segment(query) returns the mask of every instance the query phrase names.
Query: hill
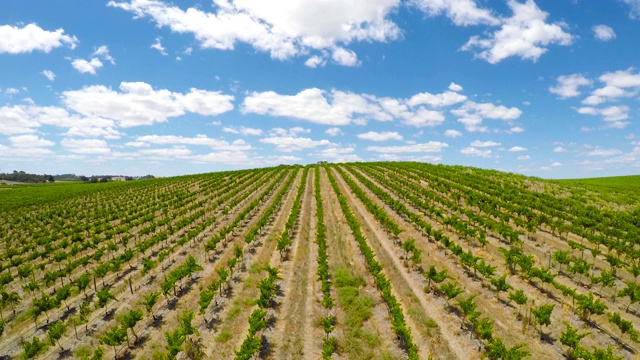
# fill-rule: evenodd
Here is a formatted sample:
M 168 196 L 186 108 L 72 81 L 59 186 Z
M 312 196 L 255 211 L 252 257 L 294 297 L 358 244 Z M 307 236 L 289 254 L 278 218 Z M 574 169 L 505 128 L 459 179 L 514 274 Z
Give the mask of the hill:
M 399 162 L 276 167 L 117 183 L 43 185 L 16 189 L 41 191 L 29 205 L 6 207 L 0 227 L 0 279 L 4 333 L 0 333 L 0 352 L 9 356 L 151 358 L 192 358 L 249 359 L 256 356 L 271 359 L 329 358 L 420 359 L 534 358 L 549 359 L 580 355 L 592 358 L 635 357 L 639 352 L 640 312 L 637 279 L 640 274 L 640 204 L 606 197 L 584 187 L 477 168 Z M 19 192 L 0 190 L 0 203 L 22 199 Z

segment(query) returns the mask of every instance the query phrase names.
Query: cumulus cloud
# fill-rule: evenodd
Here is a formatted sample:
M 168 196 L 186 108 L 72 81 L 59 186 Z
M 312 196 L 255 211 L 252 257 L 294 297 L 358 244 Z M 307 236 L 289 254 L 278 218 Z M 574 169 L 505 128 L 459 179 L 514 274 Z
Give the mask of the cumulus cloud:
M 102 68 L 104 65 L 100 59 L 107 61 L 113 65 L 115 65 L 115 59 L 111 56 L 107 45 L 102 45 L 95 50 L 92 54 L 90 60 L 81 59 L 77 58 L 72 61 L 72 65 L 75 69 L 81 73 L 89 73 L 95 75 L 97 69 Z
M 317 88 L 309 88 L 301 91 L 294 95 L 284 95 L 271 91 L 250 93 L 244 100 L 241 109 L 244 114 L 251 113 L 276 117 L 287 117 L 325 125 L 336 126 L 352 124 L 365 124 L 368 120 L 385 121 L 397 120 L 406 125 L 418 127 L 433 127 L 444 123 L 445 117 L 442 107 L 450 107 L 465 101 L 467 97 L 456 92 L 449 91 L 439 94 L 433 94 L 426 92 L 415 95 L 408 99 L 382 97 L 366 94 L 358 94 L 336 90 L 325 91 Z M 511 120 L 520 116 L 521 112 L 518 108 L 509 108 L 488 103 L 478 103 L 467 101 L 456 110 L 459 117 L 474 116 L 478 117 L 480 122 L 485 118 Z M 459 85 L 451 83 L 450 88 L 461 89 Z
M 161 55 L 165 56 L 169 55 L 168 54 L 163 46 L 161 42 L 161 37 L 156 37 L 155 42 L 155 43 L 150 46 L 153 49 L 157 50 Z
M 345 49 L 340 47 L 336 47 L 332 53 L 332 58 L 334 62 L 340 65 L 353 67 L 359 65 L 359 62 L 356 53 L 350 50 Z
M 448 88 L 450 90 L 455 92 L 459 92 L 463 90 L 463 87 L 453 82 L 451 82 Z
M 494 16 L 490 10 L 479 8 L 474 0 L 414 0 L 410 2 L 419 8 L 429 16 L 436 16 L 444 14 L 456 25 L 461 26 L 466 26 L 483 24 L 490 25 L 496 25 L 500 24 L 500 20 Z
M 366 148 L 366 150 L 371 151 L 383 153 L 414 153 L 425 152 L 430 153 L 435 152 L 439 152 L 448 147 L 448 144 L 440 142 L 434 141 L 428 141 L 430 142 L 417 144 L 400 146 L 371 146 Z
M 156 122 L 165 122 L 168 118 L 185 115 L 186 111 L 202 115 L 214 116 L 232 110 L 234 97 L 220 93 L 192 88 L 188 93 L 178 93 L 167 90 L 154 90 L 151 85 L 143 82 L 122 82 L 120 86 L 120 93 L 102 85 L 97 85 L 85 87 L 80 90 L 66 91 L 62 93 L 62 101 L 69 108 L 85 116 L 92 117 L 97 117 L 114 120 L 119 126 L 128 127 L 150 125 Z
M 355 154 L 355 148 L 351 147 L 344 147 L 332 146 L 325 149 L 320 150 L 314 154 L 318 159 L 339 163 L 344 162 L 351 162 L 362 161 L 362 158 Z
M 135 139 L 136 146 L 143 146 L 141 144 L 164 145 L 173 145 L 177 146 L 192 145 L 205 146 L 214 150 L 237 151 L 244 151 L 252 149 L 252 146 L 241 139 L 236 140 L 232 142 L 210 138 L 207 135 L 199 134 L 194 137 L 186 137 L 171 135 L 150 135 L 140 136 Z
M 55 73 L 52 71 L 48 70 L 44 70 L 40 73 L 43 75 L 50 81 L 54 81 L 55 79 Z
M 410 98 L 407 103 L 411 106 L 424 105 L 428 105 L 435 108 L 447 107 L 459 103 L 464 102 L 467 98 L 467 97 L 456 92 L 451 91 L 447 91 L 441 94 L 433 94 L 426 92 L 417 94 Z
M 97 58 L 92 58 L 88 61 L 84 59 L 74 59 L 72 62 L 72 66 L 79 72 L 83 74 L 88 73 L 94 75 L 96 74 L 96 70 L 103 67 L 103 63 Z
M 568 150 L 560 146 L 556 147 L 553 150 L 554 153 L 564 153 L 568 151 Z
M 520 152 L 527 151 L 528 149 L 524 147 L 518 146 L 514 146 L 507 150 L 510 152 Z
M 259 0 L 214 0 L 215 12 L 208 12 L 196 7 L 190 7 L 186 11 L 177 6 L 157 0 L 132 0 L 128 2 L 118 1 L 109 1 L 108 6 L 116 7 L 133 13 L 138 18 L 149 16 L 160 27 L 169 27 L 173 32 L 194 35 L 201 48 L 210 48 L 222 50 L 232 50 L 237 42 L 245 43 L 262 52 L 267 52 L 275 59 L 287 59 L 297 56 L 306 55 L 311 51 L 319 51 L 328 50 L 332 52 L 332 59 L 338 64 L 352 66 L 357 64 L 357 58 L 352 51 L 344 48 L 353 42 L 365 41 L 372 42 L 384 42 L 398 38 L 401 32 L 396 24 L 388 19 L 389 14 L 399 6 L 399 0 L 344 1 L 338 0 L 321 1 L 317 0 L 281 1 L 276 3 Z M 331 16 L 318 16 L 318 14 L 331 14 Z
M 588 86 L 592 85 L 593 81 L 588 79 L 580 74 L 574 74 L 570 75 L 559 76 L 557 79 L 558 85 L 549 88 L 549 91 L 554 94 L 558 95 L 562 98 L 576 97 L 582 94 L 577 90 L 583 86 Z
M 613 39 L 617 36 L 616 35 L 614 31 L 611 27 L 604 25 L 597 25 L 592 28 L 592 29 L 594 33 L 594 37 L 598 40 L 603 41 L 608 41 Z
M 492 156 L 492 150 L 480 150 L 476 148 L 472 147 L 469 147 L 465 148 L 460 151 L 463 155 L 468 156 L 478 157 L 489 158 Z
M 41 138 L 36 135 L 19 135 L 17 136 L 12 136 L 8 138 L 10 144 L 14 147 L 22 148 L 23 147 L 46 147 L 55 145 L 55 143 L 51 141 Z
M 73 50 L 78 44 L 78 39 L 74 36 L 67 35 L 62 28 L 52 31 L 44 30 L 37 25 L 32 23 L 21 28 L 16 26 L 6 25 L 0 26 L 0 54 L 5 53 L 13 54 L 28 53 L 35 51 L 42 51 L 48 53 L 53 49 L 63 46 L 67 46 Z
M 451 129 L 449 129 L 444 132 L 444 136 L 447 137 L 452 138 L 456 138 L 462 136 L 463 134 L 459 131 Z
M 305 61 L 305 66 L 312 68 L 321 67 L 325 66 L 326 65 L 326 61 L 323 57 L 316 55 L 314 55 Z
M 519 156 L 518 155 L 517 160 L 529 160 L 530 158 L 530 156 L 528 155 L 521 155 L 523 156 Z
M 115 60 L 111 55 L 107 45 L 102 45 L 97 48 L 92 55 L 93 56 L 101 57 L 103 59 L 107 61 L 113 65 L 115 65 Z
M 342 135 L 343 133 L 340 128 L 336 127 L 332 127 L 325 130 L 325 134 L 332 136 Z
M 245 135 L 259 136 L 263 134 L 263 130 L 262 129 L 252 128 L 242 126 L 238 128 L 234 127 L 226 127 L 222 129 L 222 131 L 235 134 Z
M 368 132 L 357 135 L 358 138 L 365 140 L 373 141 L 377 141 L 382 142 L 380 141 L 397 140 L 403 140 L 403 137 L 397 132 L 378 132 L 370 131 Z
M 585 155 L 590 156 L 602 156 L 602 157 L 606 156 L 610 156 L 617 155 L 622 153 L 623 152 L 617 149 L 596 149 L 586 153 Z
M 549 14 L 541 10 L 533 0 L 527 0 L 523 3 L 513 0 L 509 0 L 507 4 L 513 13 L 512 17 L 502 19 L 501 28 L 485 38 L 478 36 L 473 36 L 462 46 L 461 50 L 470 51 L 477 49 L 481 49 L 475 56 L 490 63 L 495 64 L 509 57 L 516 56 L 528 60 L 537 61 L 539 57 L 548 51 L 547 46 L 554 44 L 567 46 L 573 43 L 573 36 L 563 30 L 567 26 L 563 23 L 554 23 L 550 24 L 546 22 Z
M 61 141 L 61 145 L 67 150 L 73 153 L 82 154 L 102 155 L 109 154 L 111 150 L 105 140 L 97 139 L 81 139 L 65 138 Z
M 629 17 L 633 19 L 640 19 L 640 0 L 622 0 L 627 4 L 628 4 L 630 8 L 629 11 Z
M 277 150 L 283 152 L 293 152 L 329 145 L 332 143 L 325 139 L 316 141 L 310 138 L 301 137 L 285 136 L 278 136 L 276 137 L 269 137 L 258 140 L 262 143 L 275 145 Z
M 501 145 L 502 144 L 492 141 L 482 141 L 476 140 L 469 144 L 473 147 L 492 147 Z
M 508 108 L 502 105 L 497 105 L 490 103 L 478 103 L 471 101 L 467 101 L 458 109 L 451 110 L 452 114 L 458 117 L 458 122 L 464 124 L 466 130 L 472 132 L 488 132 L 488 128 L 482 125 L 483 119 L 492 119 L 508 121 L 509 122 L 520 117 L 522 111 L 515 107 Z
M 612 121 L 612 122 L 624 120 L 629 117 L 629 107 L 624 105 L 620 106 L 613 106 L 605 108 L 583 107 L 578 108 L 577 111 L 578 113 L 588 115 L 598 115 L 602 116 L 605 121 Z
M 508 132 L 511 133 L 520 133 L 524 132 L 524 129 L 521 127 L 516 126 L 511 128 L 510 128 Z

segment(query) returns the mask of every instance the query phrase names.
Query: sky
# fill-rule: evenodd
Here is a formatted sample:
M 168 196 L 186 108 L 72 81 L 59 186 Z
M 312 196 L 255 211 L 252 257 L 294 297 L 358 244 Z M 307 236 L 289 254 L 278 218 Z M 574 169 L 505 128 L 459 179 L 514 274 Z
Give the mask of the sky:
M 0 172 L 25 171 L 30 173 L 94 175 L 168 176 L 298 163 L 369 161 L 410 161 L 475 166 L 547 178 L 569 178 L 640 174 L 640 0 L 215 0 L 211 1 L 117 0 L 2 0 L 0 7 Z

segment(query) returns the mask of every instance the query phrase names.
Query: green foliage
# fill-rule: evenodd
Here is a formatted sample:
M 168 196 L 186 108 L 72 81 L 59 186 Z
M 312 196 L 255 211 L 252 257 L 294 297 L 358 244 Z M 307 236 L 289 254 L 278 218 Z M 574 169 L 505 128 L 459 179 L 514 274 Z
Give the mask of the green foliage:
M 486 353 L 489 359 L 515 360 L 519 360 L 524 358 L 530 355 L 530 352 L 525 349 L 525 344 L 517 344 L 510 348 L 507 348 L 504 344 L 500 338 L 495 338 L 487 344 L 486 349 Z
M 59 341 L 60 339 L 63 335 L 66 329 L 66 324 L 62 321 L 57 321 L 57 322 L 53 324 L 49 327 L 47 331 L 48 337 L 49 340 L 51 345 L 56 345 L 56 341 L 60 347 Z
M 23 343 L 23 350 L 22 359 L 28 359 L 35 358 L 39 353 L 45 349 L 46 344 L 39 339 L 38 337 L 34 336 L 31 341 L 25 340 Z
M 561 333 L 559 339 L 561 344 L 562 344 L 570 348 L 568 353 L 572 358 L 575 354 L 578 350 L 579 346 L 579 341 L 590 333 L 585 332 L 583 333 L 578 333 L 578 329 L 571 327 L 569 323 L 565 322 L 566 330 Z
M 158 292 L 152 292 L 147 295 L 143 295 L 144 300 L 140 304 L 144 305 L 147 312 L 152 315 L 152 316 L 155 320 L 155 317 L 153 313 L 153 308 L 159 298 L 160 293 Z
M 554 304 L 545 304 L 535 308 L 531 308 L 531 312 L 540 327 L 540 334 L 542 338 L 542 326 L 546 326 L 550 325 L 551 321 L 551 314 L 555 306 Z
M 444 269 L 438 272 L 435 267 L 434 265 L 431 265 L 427 272 L 425 272 L 425 277 L 428 282 L 427 289 L 427 291 L 431 291 L 431 283 L 432 281 L 438 284 L 445 280 L 448 277 L 446 269 Z

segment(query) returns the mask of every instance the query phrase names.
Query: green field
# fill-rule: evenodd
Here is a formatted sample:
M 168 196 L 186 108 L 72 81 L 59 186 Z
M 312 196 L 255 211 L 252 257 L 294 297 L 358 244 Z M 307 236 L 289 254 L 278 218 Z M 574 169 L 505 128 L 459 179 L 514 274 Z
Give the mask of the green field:
M 553 180 L 552 182 L 574 188 L 580 188 L 595 193 L 599 194 L 602 198 L 615 203 L 624 204 L 636 204 L 640 199 L 640 175 L 633 175 L 631 176 L 622 176 L 578 179 Z

